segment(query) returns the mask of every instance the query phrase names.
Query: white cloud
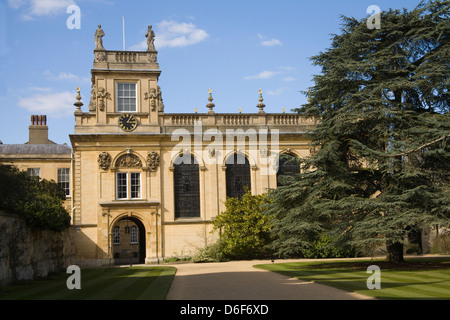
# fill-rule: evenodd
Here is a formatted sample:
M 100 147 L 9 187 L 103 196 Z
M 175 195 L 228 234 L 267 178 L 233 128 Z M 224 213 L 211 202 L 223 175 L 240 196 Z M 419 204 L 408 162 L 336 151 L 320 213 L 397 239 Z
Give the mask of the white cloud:
M 281 47 L 282 43 L 280 40 L 276 39 L 272 38 L 274 39 L 262 41 L 261 44 L 263 46 L 268 46 L 270 47 L 280 45 Z
M 8 3 L 11 8 L 16 9 L 17 9 L 22 6 L 29 1 L 27 0 L 8 0 Z
M 23 20 L 33 20 L 37 16 L 43 16 L 59 14 L 66 13 L 67 7 L 76 3 L 72 0 L 8 0 L 9 6 L 14 9 L 18 9 L 25 6 L 25 11 L 21 16 Z
M 244 77 L 244 79 L 248 80 L 253 79 L 267 79 L 271 78 L 277 74 L 281 73 L 278 71 L 269 71 L 265 70 L 255 75 L 249 76 Z
M 296 69 L 295 67 L 287 66 L 280 66 L 279 69 L 283 71 L 295 71 Z
M 271 90 L 267 91 L 267 94 L 270 95 L 279 95 L 283 93 L 289 89 L 287 88 L 280 88 L 276 90 Z
M 272 39 L 268 39 L 264 36 L 260 34 L 257 34 L 258 38 L 261 40 L 263 40 L 259 43 L 263 46 L 268 46 L 270 47 L 275 46 L 279 46 L 283 45 L 281 41 L 277 39 L 273 38 Z
M 259 73 L 255 75 L 247 76 L 243 78 L 247 80 L 256 79 L 268 79 L 273 77 L 276 75 L 296 70 L 294 67 L 286 66 L 281 66 L 277 68 L 277 71 L 270 71 L 266 70 Z M 296 80 L 292 77 L 285 77 L 284 80 L 285 82 Z
M 291 82 L 297 80 L 293 77 L 286 77 L 282 79 L 284 80 L 283 81 L 287 82 Z
M 44 90 L 34 90 L 40 92 L 25 98 L 20 98 L 17 104 L 18 106 L 23 108 L 34 114 L 35 113 L 50 115 L 53 117 L 61 117 L 65 116 L 72 115 L 75 110 L 73 103 L 76 101 L 74 92 L 53 92 L 47 89 L 49 88 L 34 88 L 37 89 L 46 89 Z
M 204 29 L 199 29 L 192 23 L 182 23 L 174 21 L 170 21 L 164 20 L 156 25 L 155 32 L 155 45 L 156 49 L 167 47 L 182 47 L 196 44 L 203 41 L 210 36 L 208 34 Z M 146 40 L 143 40 L 141 43 L 131 46 L 129 50 L 145 50 L 147 47 Z
M 88 83 L 89 82 L 89 78 L 85 77 L 80 77 L 76 75 L 71 73 L 61 72 L 58 74 L 54 74 L 48 70 L 44 71 L 44 75 L 47 79 L 52 80 L 58 80 L 56 81 L 64 80 L 76 82 L 80 83 L 80 82 L 84 83 Z

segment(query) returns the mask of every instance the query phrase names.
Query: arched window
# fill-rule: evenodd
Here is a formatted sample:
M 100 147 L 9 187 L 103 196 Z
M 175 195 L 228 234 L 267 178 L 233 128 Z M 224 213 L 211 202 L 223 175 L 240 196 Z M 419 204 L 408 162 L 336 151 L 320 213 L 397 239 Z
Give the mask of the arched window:
M 235 153 L 234 155 L 228 157 L 226 164 L 226 193 L 227 197 L 241 198 L 246 191 L 251 189 L 250 165 L 247 159 L 243 154 L 239 153 Z
M 277 186 L 281 186 L 289 184 L 289 181 L 293 179 L 290 178 L 300 173 L 300 159 L 294 155 L 290 154 L 279 154 L 279 161 L 278 165 L 279 165 L 277 173 Z
M 199 175 L 199 166 L 197 160 L 192 156 L 183 155 L 185 156 L 179 156 L 174 162 L 174 182 L 175 204 L 175 218 L 183 218 L 200 217 L 200 198 Z

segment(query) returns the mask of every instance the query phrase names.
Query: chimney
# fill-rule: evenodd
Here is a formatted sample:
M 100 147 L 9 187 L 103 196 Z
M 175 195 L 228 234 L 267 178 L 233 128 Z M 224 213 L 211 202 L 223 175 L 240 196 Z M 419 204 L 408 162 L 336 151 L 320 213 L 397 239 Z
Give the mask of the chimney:
M 32 115 L 31 118 L 31 124 L 29 127 L 29 139 L 28 143 L 31 144 L 48 144 L 50 143 L 48 139 L 48 128 L 46 119 L 46 115 Z

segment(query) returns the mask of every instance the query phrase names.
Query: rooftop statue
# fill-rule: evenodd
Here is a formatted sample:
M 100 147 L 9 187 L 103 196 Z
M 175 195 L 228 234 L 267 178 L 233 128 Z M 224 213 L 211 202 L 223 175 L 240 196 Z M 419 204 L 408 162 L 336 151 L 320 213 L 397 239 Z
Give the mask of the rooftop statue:
M 103 46 L 103 43 L 102 38 L 105 34 L 103 30 L 101 29 L 101 25 L 98 25 L 98 28 L 95 33 L 95 43 L 96 45 L 95 50 L 105 50 Z
M 155 47 L 154 43 L 155 35 L 154 30 L 153 32 L 152 27 L 150 24 L 148 27 L 148 30 L 145 36 L 147 39 L 147 43 L 148 47 L 147 51 L 155 51 Z

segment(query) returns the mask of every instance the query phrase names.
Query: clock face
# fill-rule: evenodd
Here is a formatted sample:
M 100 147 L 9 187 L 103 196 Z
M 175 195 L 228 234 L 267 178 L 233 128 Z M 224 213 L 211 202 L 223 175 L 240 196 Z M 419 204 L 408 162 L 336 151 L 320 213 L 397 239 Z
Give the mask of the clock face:
M 132 114 L 126 113 L 127 114 L 122 114 L 119 118 L 119 125 L 121 129 L 127 132 L 130 132 L 134 130 L 137 126 L 137 121 L 136 117 Z

